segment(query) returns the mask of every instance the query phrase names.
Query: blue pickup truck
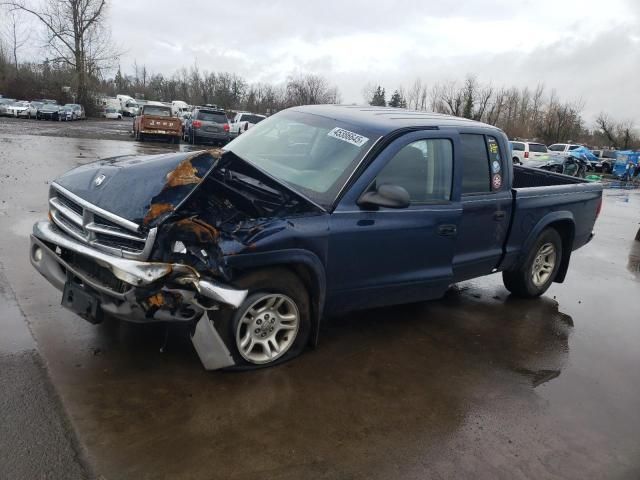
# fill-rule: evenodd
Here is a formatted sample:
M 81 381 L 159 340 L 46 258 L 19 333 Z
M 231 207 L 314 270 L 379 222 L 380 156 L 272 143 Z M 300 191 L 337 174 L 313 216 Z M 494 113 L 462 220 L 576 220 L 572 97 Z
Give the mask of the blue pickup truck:
M 453 283 L 502 271 L 505 287 L 514 295 L 534 298 L 544 293 L 552 282 L 564 282 L 572 252 L 589 242 L 602 202 L 602 186 L 574 177 L 512 165 L 507 136 L 498 128 L 462 118 L 396 109 L 342 106 L 308 106 L 288 109 L 265 120 L 220 150 L 171 153 L 153 156 L 108 158 L 69 171 L 52 182 L 49 195 L 49 220 L 34 225 L 30 251 L 31 262 L 62 294 L 62 304 L 90 322 L 100 322 L 105 314 L 131 322 L 187 322 L 191 327 L 192 340 L 205 368 L 257 368 L 287 361 L 317 342 L 323 317 L 357 309 L 436 299 Z

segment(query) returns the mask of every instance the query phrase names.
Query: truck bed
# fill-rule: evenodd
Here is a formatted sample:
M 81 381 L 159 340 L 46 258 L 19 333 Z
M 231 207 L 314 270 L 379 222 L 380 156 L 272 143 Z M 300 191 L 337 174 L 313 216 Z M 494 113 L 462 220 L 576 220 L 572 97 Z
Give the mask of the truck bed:
M 512 185 L 514 189 L 549 186 L 566 185 L 584 183 L 588 183 L 586 180 L 557 173 L 544 170 L 513 165 L 513 180 Z
M 505 255 L 500 269 L 507 269 L 518 262 L 521 252 L 527 252 L 529 248 L 528 241 L 536 237 L 545 226 L 551 222 L 573 230 L 572 251 L 578 248 L 590 241 L 602 195 L 602 184 L 595 182 L 589 182 L 583 179 L 526 167 L 513 166 L 513 191 L 512 219 L 509 236 L 504 250 Z

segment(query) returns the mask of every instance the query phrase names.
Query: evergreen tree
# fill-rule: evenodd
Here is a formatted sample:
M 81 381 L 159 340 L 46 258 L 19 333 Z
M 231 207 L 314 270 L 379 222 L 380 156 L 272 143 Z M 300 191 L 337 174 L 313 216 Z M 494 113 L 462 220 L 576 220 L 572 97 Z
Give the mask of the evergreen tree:
M 407 104 L 406 100 L 401 94 L 398 90 L 395 90 L 390 100 L 388 105 L 391 107 L 400 108 L 406 108 Z
M 120 66 L 119 66 L 114 79 L 115 86 L 116 84 L 117 93 L 123 93 L 125 89 L 125 80 L 121 72 Z
M 369 103 L 372 106 L 386 106 L 386 96 L 385 89 L 380 86 L 378 86 L 374 92 L 372 97 Z

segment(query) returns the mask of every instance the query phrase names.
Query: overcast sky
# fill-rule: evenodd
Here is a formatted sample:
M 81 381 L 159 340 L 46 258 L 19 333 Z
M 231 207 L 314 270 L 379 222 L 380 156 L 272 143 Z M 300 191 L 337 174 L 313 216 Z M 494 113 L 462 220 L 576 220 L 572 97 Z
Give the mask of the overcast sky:
M 362 90 L 366 83 L 382 84 L 390 93 L 400 85 L 408 86 L 418 77 L 429 83 L 463 78 L 468 73 L 476 74 L 479 80 L 497 86 L 535 86 L 539 81 L 556 90 L 562 99 L 583 99 L 585 117 L 589 120 L 603 109 L 620 119 L 633 119 L 640 126 L 640 0 L 414 0 L 325 0 L 321 1 L 233 0 L 210 1 L 204 0 L 111 0 L 108 14 L 115 41 L 126 51 L 120 62 L 124 71 L 131 72 L 134 60 L 155 72 L 171 75 L 179 68 L 197 63 L 201 70 L 236 72 L 250 81 L 281 82 L 290 74 L 311 72 L 321 74 L 340 89 L 344 103 L 363 103 Z

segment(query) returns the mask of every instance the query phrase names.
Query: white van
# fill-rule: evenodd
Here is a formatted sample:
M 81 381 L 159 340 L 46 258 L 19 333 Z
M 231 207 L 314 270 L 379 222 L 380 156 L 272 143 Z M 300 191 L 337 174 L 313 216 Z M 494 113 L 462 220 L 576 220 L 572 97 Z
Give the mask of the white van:
M 535 158 L 548 153 L 546 145 L 534 142 L 530 142 L 510 141 L 512 153 L 512 163 L 517 164 L 526 165 L 529 160 L 534 160 Z

